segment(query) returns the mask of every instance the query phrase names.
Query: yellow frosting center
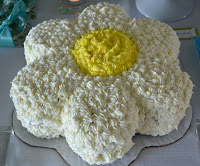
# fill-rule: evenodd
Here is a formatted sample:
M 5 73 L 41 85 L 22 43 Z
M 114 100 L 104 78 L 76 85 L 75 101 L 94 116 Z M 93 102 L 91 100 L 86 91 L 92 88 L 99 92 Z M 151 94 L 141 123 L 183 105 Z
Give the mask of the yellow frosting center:
M 76 41 L 73 49 L 71 52 L 71 54 L 82 71 L 87 74 L 94 76 L 105 76 L 116 75 L 120 74 L 124 71 L 131 67 L 137 58 L 136 56 L 138 52 L 136 46 L 131 37 L 120 31 L 112 29 L 100 29 L 98 30 L 90 31 L 81 36 L 81 38 Z

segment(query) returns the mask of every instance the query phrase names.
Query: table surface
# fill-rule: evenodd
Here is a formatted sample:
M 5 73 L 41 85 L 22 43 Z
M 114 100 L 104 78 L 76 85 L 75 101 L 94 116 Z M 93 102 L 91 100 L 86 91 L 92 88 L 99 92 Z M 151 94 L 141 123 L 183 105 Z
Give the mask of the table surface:
M 130 165 L 139 166 L 147 165 L 150 166 L 160 165 L 169 166 L 187 166 L 200 165 L 200 158 L 199 156 L 195 122 L 197 118 L 200 118 L 200 79 L 199 75 L 200 67 L 192 40 L 182 40 L 179 58 L 180 58 L 183 69 L 185 71 L 190 75 L 192 80 L 195 85 L 194 89 L 194 93 L 191 100 L 191 104 L 193 111 L 193 116 L 191 126 L 183 138 L 171 145 L 164 147 L 143 149 L 138 158 Z M 21 68 L 25 66 L 24 49 L 22 48 L 0 48 L 0 107 L 0 126 L 11 126 L 11 116 L 14 106 L 12 101 L 9 96 L 9 93 L 11 85 L 10 83 Z M 23 166 L 42 165 L 55 166 L 53 165 L 66 166 L 65 162 L 55 150 L 42 148 L 32 147 L 24 143 L 15 137 L 10 151 L 8 151 L 9 155 L 9 160 L 7 160 L 7 165 Z M 68 18 L 72 19 L 76 17 L 75 15 L 68 16 L 66 15 L 60 15 L 57 9 L 58 7 L 58 1 L 52 0 L 42 0 L 40 1 L 36 19 L 31 22 L 33 26 L 45 20 L 59 18 Z M 199 17 L 200 18 L 200 0 L 194 0 L 194 8 L 191 14 L 186 18 L 182 20 L 174 22 L 168 22 L 173 28 L 192 27 L 200 27 Z M 140 18 L 145 17 L 139 13 L 135 6 L 135 0 L 121 0 L 120 3 L 127 11 L 131 17 Z

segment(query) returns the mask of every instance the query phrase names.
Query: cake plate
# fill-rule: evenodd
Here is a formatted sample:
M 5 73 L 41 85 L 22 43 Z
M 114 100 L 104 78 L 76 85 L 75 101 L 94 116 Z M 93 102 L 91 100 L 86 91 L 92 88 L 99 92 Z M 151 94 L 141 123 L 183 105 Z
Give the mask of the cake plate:
M 152 147 L 160 147 L 172 144 L 180 139 L 184 136 L 190 125 L 192 117 L 192 108 L 188 107 L 186 111 L 186 115 L 185 116 L 181 121 L 178 127 L 178 130 L 174 130 L 170 133 L 168 135 L 162 136 L 156 136 L 156 137 L 137 134 L 133 137 L 133 141 L 135 144 L 124 156 L 123 158 L 119 159 L 114 162 L 110 164 L 105 164 L 108 166 L 126 166 L 133 162 L 137 157 L 139 154 L 142 155 L 141 151 L 145 148 Z M 55 149 L 61 156 L 66 162 L 72 166 L 89 166 L 89 164 L 81 159 L 77 154 L 73 152 L 67 143 L 64 137 L 57 138 L 51 139 L 44 139 L 38 138 L 33 135 L 26 130 L 21 124 L 21 122 L 17 119 L 16 115 L 16 111 L 14 111 L 13 121 L 13 125 L 14 131 L 17 137 L 22 141 L 31 146 L 37 147 L 41 147 Z

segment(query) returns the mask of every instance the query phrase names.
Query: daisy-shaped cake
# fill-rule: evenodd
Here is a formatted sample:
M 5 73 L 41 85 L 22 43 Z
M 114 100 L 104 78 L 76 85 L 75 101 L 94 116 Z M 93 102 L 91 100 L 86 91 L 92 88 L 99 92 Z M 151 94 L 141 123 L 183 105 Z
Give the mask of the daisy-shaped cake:
M 53 138 L 61 136 L 65 137 L 67 142 L 73 151 L 90 164 L 103 164 L 110 163 L 123 156 L 134 144 L 131 138 L 137 133 L 155 136 L 168 134 L 177 127 L 181 120 L 185 115 L 185 110 L 189 106 L 193 85 L 188 74 L 180 70 L 178 58 L 180 43 L 176 33 L 168 25 L 155 20 L 147 19 L 133 19 L 129 17 L 124 9 L 117 5 L 106 3 L 98 3 L 87 8 L 74 20 L 52 20 L 46 21 L 38 25 L 31 30 L 26 38 L 25 45 L 25 56 L 28 64 L 19 72 L 12 82 L 11 93 L 12 98 L 17 111 L 17 117 L 25 128 L 34 135 L 41 138 Z

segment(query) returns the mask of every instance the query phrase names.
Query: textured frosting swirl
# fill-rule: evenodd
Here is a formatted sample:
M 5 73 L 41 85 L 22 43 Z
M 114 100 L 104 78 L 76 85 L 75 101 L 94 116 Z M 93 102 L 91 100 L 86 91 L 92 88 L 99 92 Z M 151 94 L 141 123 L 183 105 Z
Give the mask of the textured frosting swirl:
M 50 138 L 59 137 L 59 135 L 63 135 L 62 132 L 62 124 L 60 114 L 63 108 L 63 102 L 72 92 L 81 81 L 82 75 L 73 60 L 71 56 L 54 56 L 44 56 L 38 59 L 26 66 L 20 71 L 12 82 L 12 87 L 10 93 L 12 97 L 15 107 L 17 111 L 17 116 L 19 120 L 21 120 L 23 126 L 25 127 L 32 133 L 38 137 L 42 137 Z
M 177 58 L 179 53 L 180 43 L 175 31 L 171 27 L 164 23 L 154 20 L 148 18 L 142 19 L 131 19 L 123 8 L 117 5 L 106 3 L 99 3 L 96 5 L 92 5 L 88 7 L 74 20 L 52 20 L 46 21 L 38 25 L 31 30 L 27 36 L 24 45 L 25 52 L 25 56 L 27 63 L 29 63 L 39 57 L 46 55 L 63 55 L 70 54 L 74 46 L 76 40 L 80 38 L 84 34 L 90 31 L 96 30 L 101 28 L 106 29 L 111 28 L 123 32 L 131 37 L 136 45 L 139 53 L 146 55 L 157 55 L 164 56 L 173 62 L 178 61 Z
M 136 46 L 136 45 L 130 37 L 119 31 L 111 29 L 102 29 L 98 30 L 90 31 L 83 35 L 75 43 L 74 49 L 72 49 L 71 54 L 74 58 L 77 64 L 84 73 L 94 76 L 107 76 L 121 74 L 125 70 L 131 67 L 136 60 L 138 52 Z
M 97 77 L 85 76 L 80 87 L 75 90 L 74 93 L 70 96 L 69 100 L 65 105 L 64 110 L 62 116 L 62 121 L 64 126 L 65 134 L 66 139 L 70 147 L 84 159 L 90 163 L 95 163 L 99 164 L 113 162 L 116 158 L 120 158 L 133 146 L 132 138 L 138 125 L 139 116 L 137 107 L 136 106 L 135 99 L 131 97 L 131 94 L 129 90 L 131 87 L 130 83 L 124 79 L 122 80 L 119 76 L 101 77 Z

